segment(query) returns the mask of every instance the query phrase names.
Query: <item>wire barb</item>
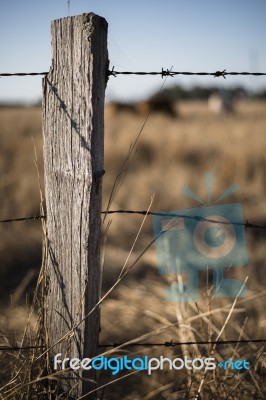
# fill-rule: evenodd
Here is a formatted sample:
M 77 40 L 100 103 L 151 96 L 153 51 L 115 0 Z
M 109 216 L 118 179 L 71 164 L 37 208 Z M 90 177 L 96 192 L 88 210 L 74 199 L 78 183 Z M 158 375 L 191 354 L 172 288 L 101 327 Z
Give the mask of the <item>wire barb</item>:
M 214 78 L 218 77 L 222 77 L 221 76 L 225 79 L 226 79 L 226 76 L 224 76 L 228 73 L 226 73 L 226 69 L 222 70 L 224 71 L 216 71 L 214 75 Z
M 107 71 L 108 78 L 110 76 L 114 76 L 116 79 L 117 75 L 118 74 L 114 71 L 114 67 L 113 65 L 112 69 Z
M 166 69 L 165 71 L 163 67 L 162 69 L 161 76 L 163 78 L 167 76 L 174 77 L 175 73 L 170 70 Z

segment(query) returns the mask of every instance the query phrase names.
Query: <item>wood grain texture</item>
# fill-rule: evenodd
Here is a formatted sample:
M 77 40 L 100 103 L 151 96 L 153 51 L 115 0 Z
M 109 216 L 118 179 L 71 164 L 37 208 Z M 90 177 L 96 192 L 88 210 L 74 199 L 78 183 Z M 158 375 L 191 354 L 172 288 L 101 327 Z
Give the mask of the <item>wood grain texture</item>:
M 47 215 L 48 259 L 47 271 L 48 279 L 47 314 L 47 329 L 50 345 L 54 344 L 72 330 L 71 335 L 51 349 L 50 357 L 57 353 L 62 353 L 62 357 L 76 357 L 81 358 L 94 356 L 97 352 L 99 329 L 99 310 L 94 311 L 85 321 L 79 324 L 99 300 L 100 292 L 100 270 L 99 266 L 100 248 L 101 206 L 101 172 L 103 168 L 104 118 L 104 98 L 108 65 L 107 40 L 107 22 L 102 18 L 91 13 L 52 21 L 52 64 L 49 74 L 43 81 L 43 121 L 45 188 Z M 80 383 L 70 394 L 77 397 L 89 389 Z M 69 385 L 73 387 L 78 382 L 69 380 Z M 76 324 L 80 325 L 73 330 Z

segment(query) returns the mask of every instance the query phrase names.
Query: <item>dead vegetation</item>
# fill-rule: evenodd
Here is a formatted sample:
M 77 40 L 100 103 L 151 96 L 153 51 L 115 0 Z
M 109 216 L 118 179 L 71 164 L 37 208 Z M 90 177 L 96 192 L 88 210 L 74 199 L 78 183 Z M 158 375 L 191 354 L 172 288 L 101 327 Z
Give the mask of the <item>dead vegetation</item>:
M 265 185 L 265 102 L 241 102 L 237 104 L 235 113 L 218 118 L 210 113 L 205 102 L 179 103 L 179 117 L 174 119 L 161 113 L 151 115 L 126 166 L 122 179 L 123 183 L 112 203 L 111 209 L 146 210 L 154 193 L 151 211 L 168 211 L 198 206 L 182 194 L 182 187 L 187 185 L 202 198 L 206 198 L 203 174 L 212 171 L 216 178 L 212 196 L 214 200 L 235 181 L 240 188 L 228 201 L 242 203 L 245 220 L 266 226 Z M 124 343 L 128 341 L 158 343 L 177 341 L 199 341 L 260 338 L 265 338 L 266 318 L 264 307 L 265 297 L 265 230 L 247 230 L 249 266 L 230 269 L 225 273 L 243 280 L 248 276 L 249 297 L 236 300 L 211 298 L 211 278 L 203 274 L 199 301 L 195 304 L 164 303 L 163 291 L 170 281 L 168 276 L 159 275 L 154 245 L 149 246 L 153 238 L 151 218 L 147 217 L 133 249 L 132 245 L 144 216 L 115 214 L 107 217 L 104 227 L 110 221 L 106 242 L 103 278 L 103 295 L 116 283 L 124 264 L 124 271 L 134 265 L 101 304 L 101 343 Z M 250 361 L 252 368 L 248 373 L 216 370 L 207 374 L 170 371 L 156 371 L 150 376 L 142 371 L 109 385 L 108 383 L 122 377 L 99 373 L 99 399 L 186 399 L 190 398 L 219 399 L 265 399 L 265 359 L 263 343 L 220 346 L 201 345 L 169 347 L 143 346 L 130 347 L 122 346 L 108 352 L 117 356 L 124 354 L 175 357 L 213 356 L 218 360 L 244 358 Z M 25 302 L 26 294 L 37 280 L 28 275 L 31 268 L 39 269 L 41 262 L 41 224 L 37 221 L 1 225 L 1 283 L 2 303 L 6 305 L 1 314 L 1 345 L 39 344 L 36 325 L 38 318 L 34 313 L 25 335 L 25 324 L 28 319 L 32 296 Z M 40 167 L 42 173 L 41 138 L 41 109 L 0 109 L 1 219 L 38 214 L 40 199 L 31 136 L 34 136 Z M 42 364 L 35 363 L 39 350 L 22 352 L 0 352 L 2 383 L 0 391 L 0 399 L 48 399 L 61 398 L 54 385 L 58 377 Z M 119 110 L 115 116 L 106 109 L 105 128 L 105 171 L 103 209 L 106 209 L 115 177 L 119 174 L 129 147 L 135 139 L 143 123 L 143 115 Z M 144 250 L 140 260 L 134 264 Z

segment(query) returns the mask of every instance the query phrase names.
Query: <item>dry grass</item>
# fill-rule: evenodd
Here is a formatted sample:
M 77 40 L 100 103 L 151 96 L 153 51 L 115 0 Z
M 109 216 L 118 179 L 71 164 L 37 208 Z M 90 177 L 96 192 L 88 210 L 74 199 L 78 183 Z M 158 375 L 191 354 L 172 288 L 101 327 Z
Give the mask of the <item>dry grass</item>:
M 112 204 L 111 209 L 123 209 L 146 210 L 154 193 L 153 210 L 167 211 L 193 207 L 196 203 L 182 196 L 182 187 L 187 184 L 201 197 L 206 198 L 203 175 L 206 171 L 215 173 L 216 179 L 212 197 L 216 198 L 235 180 L 241 189 L 227 201 L 242 202 L 245 220 L 266 225 L 265 180 L 264 172 L 266 164 L 264 131 L 266 124 L 265 103 L 239 103 L 235 114 L 218 118 L 209 113 L 205 103 L 183 103 L 179 105 L 180 118 L 174 119 L 158 114 L 151 115 L 137 144 L 136 151 L 127 164 L 125 180 Z M 239 299 L 232 310 L 233 299 L 214 300 L 205 286 L 206 275 L 202 274 L 201 295 L 198 304 L 164 303 L 163 292 L 168 283 L 168 277 L 159 275 L 154 244 L 149 248 L 134 267 L 111 292 L 101 305 L 101 335 L 99 340 L 103 343 L 124 342 L 144 336 L 141 341 L 149 342 L 215 340 L 222 331 L 220 339 L 265 338 L 266 316 L 263 305 L 265 301 L 265 261 L 264 230 L 247 230 L 249 261 L 248 267 L 231 269 L 228 274 L 243 280 L 248 275 L 249 298 Z M 100 393 L 104 399 L 187 399 L 199 392 L 203 399 L 264 399 L 265 394 L 263 345 L 237 345 L 218 346 L 213 351 L 214 358 L 245 358 L 251 361 L 252 369 L 250 373 L 231 373 L 218 370 L 206 375 L 199 373 L 191 375 L 172 371 L 156 372 L 150 378 L 145 372 L 138 373 L 107 386 Z M 41 110 L 37 109 L 0 110 L 1 218 L 39 213 L 40 200 L 31 136 L 34 135 L 39 159 L 41 165 Z M 1 225 L 1 285 L 4 293 L 3 300 L 7 304 L 7 295 L 13 294 L 13 303 L 21 304 L 32 278 L 25 279 L 24 286 L 20 282 L 32 267 L 40 266 L 41 228 L 37 221 L 29 223 Z M 105 122 L 105 169 L 103 210 L 106 208 L 115 177 L 119 174 L 123 161 L 143 122 L 143 117 L 124 112 L 113 115 L 107 106 Z M 107 237 L 103 281 L 103 295 L 115 283 L 128 256 L 143 217 L 139 216 L 112 215 L 105 222 L 112 221 Z M 3 353 L 0 357 L 2 370 L 5 383 L 10 382 L 10 377 L 14 376 L 13 389 L 17 384 L 19 389 L 30 379 L 45 374 L 39 367 L 32 371 L 32 360 L 37 355 L 27 353 L 16 355 Z M 153 348 L 133 347 L 116 350 L 116 355 L 130 353 L 154 356 L 161 355 L 172 358 L 187 355 L 191 358 L 200 355 L 207 356 L 213 350 L 207 345 L 170 348 Z M 0 329 L 4 332 L 5 341 L 20 344 L 25 322 L 28 317 L 23 308 L 16 308 L 15 304 L 2 312 Z M 128 261 L 127 269 L 153 239 L 151 219 L 147 218 Z M 33 322 L 23 343 L 35 342 Z M 114 378 L 105 374 L 99 377 L 100 385 L 105 385 Z M 40 386 L 32 385 L 31 398 L 36 398 Z M 14 365 L 14 359 L 17 366 L 11 373 L 7 365 Z M 19 395 L 18 391 L 14 399 L 27 398 Z M 231 309 L 230 319 L 226 322 Z

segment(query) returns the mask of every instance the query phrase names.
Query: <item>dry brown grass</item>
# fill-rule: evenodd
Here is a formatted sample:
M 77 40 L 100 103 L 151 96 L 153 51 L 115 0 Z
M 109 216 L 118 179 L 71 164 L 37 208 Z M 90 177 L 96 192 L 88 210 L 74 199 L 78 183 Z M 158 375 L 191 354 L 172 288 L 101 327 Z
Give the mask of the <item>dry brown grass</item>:
M 39 214 L 39 195 L 38 180 L 34 160 L 34 139 L 40 161 L 39 166 L 41 173 L 43 164 L 41 153 L 42 149 L 41 132 L 41 110 L 37 108 L 1 108 L 0 113 L 0 188 L 1 220 L 11 218 Z M 41 223 L 34 221 L 18 223 L 0 224 L 0 233 L 1 237 L 0 248 L 0 273 L 2 301 L 6 300 L 10 303 L 10 296 L 14 296 L 14 289 L 20 285 L 21 280 L 25 277 L 29 270 L 40 266 L 41 256 Z
M 213 197 L 217 198 L 234 180 L 241 189 L 227 201 L 242 202 L 245 220 L 266 225 L 265 184 L 265 142 L 266 110 L 265 103 L 255 102 L 244 102 L 239 104 L 235 114 L 217 118 L 209 113 L 206 104 L 201 103 L 180 103 L 178 119 L 171 119 L 164 115 L 156 114 L 150 116 L 132 157 L 129 161 L 125 180 L 112 204 L 111 209 L 147 210 L 151 196 L 155 193 L 152 210 L 166 211 L 192 207 L 196 204 L 182 195 L 182 187 L 187 184 L 201 197 L 206 198 L 203 176 L 204 172 L 214 172 L 216 177 Z M 200 301 L 196 304 L 164 303 L 162 290 L 168 285 L 168 278 L 158 274 L 154 244 L 149 248 L 134 267 L 111 293 L 101 305 L 101 343 L 123 342 L 147 335 L 140 341 L 153 342 L 215 339 L 223 329 L 222 339 L 265 338 L 266 316 L 264 307 L 265 297 L 265 260 L 264 231 L 247 230 L 248 251 L 250 261 L 247 267 L 232 269 L 229 274 L 243 280 L 249 275 L 248 285 L 251 298 L 238 301 L 227 324 L 225 322 L 234 299 L 212 299 L 204 285 L 201 289 Z M 220 371 L 204 376 L 200 374 L 189 375 L 173 372 L 155 373 L 150 377 L 142 372 L 105 387 L 103 399 L 186 399 L 196 394 L 199 389 L 203 399 L 264 399 L 264 385 L 263 354 L 258 363 L 255 358 L 261 353 L 263 345 L 229 345 L 217 347 L 213 353 L 217 359 L 226 357 L 245 358 L 250 360 L 253 368 L 250 374 L 231 374 Z M 39 197 L 38 181 L 34 164 L 34 152 L 30 137 L 34 135 L 41 166 L 41 111 L 37 109 L 1 109 L 0 113 L 1 219 L 12 216 L 29 215 L 39 212 Z M 20 282 L 30 268 L 40 266 L 41 231 L 40 224 L 35 221 L 29 223 L 1 225 L 1 285 L 5 293 L 17 293 L 16 302 L 23 300 L 25 287 L 18 291 Z M 114 180 L 119 173 L 130 144 L 136 139 L 144 117 L 124 112 L 114 116 L 107 106 L 105 122 L 105 168 L 103 209 L 106 208 Z M 143 217 L 139 216 L 114 215 L 106 218 L 112 221 L 107 237 L 103 281 L 103 294 L 115 283 L 127 258 Z M 117 354 L 128 351 L 152 356 L 163 355 L 168 357 L 207 355 L 211 349 L 206 346 L 185 346 L 174 348 L 148 348 L 136 347 L 117 350 Z M 150 216 L 146 221 L 128 262 L 129 267 L 154 238 Z M 24 323 L 8 327 L 7 321 L 18 310 L 13 307 L 3 312 L 0 327 L 8 338 L 16 333 L 18 343 Z M 99 378 L 102 386 L 114 378 L 102 374 Z M 203 273 L 203 283 L 207 279 Z

